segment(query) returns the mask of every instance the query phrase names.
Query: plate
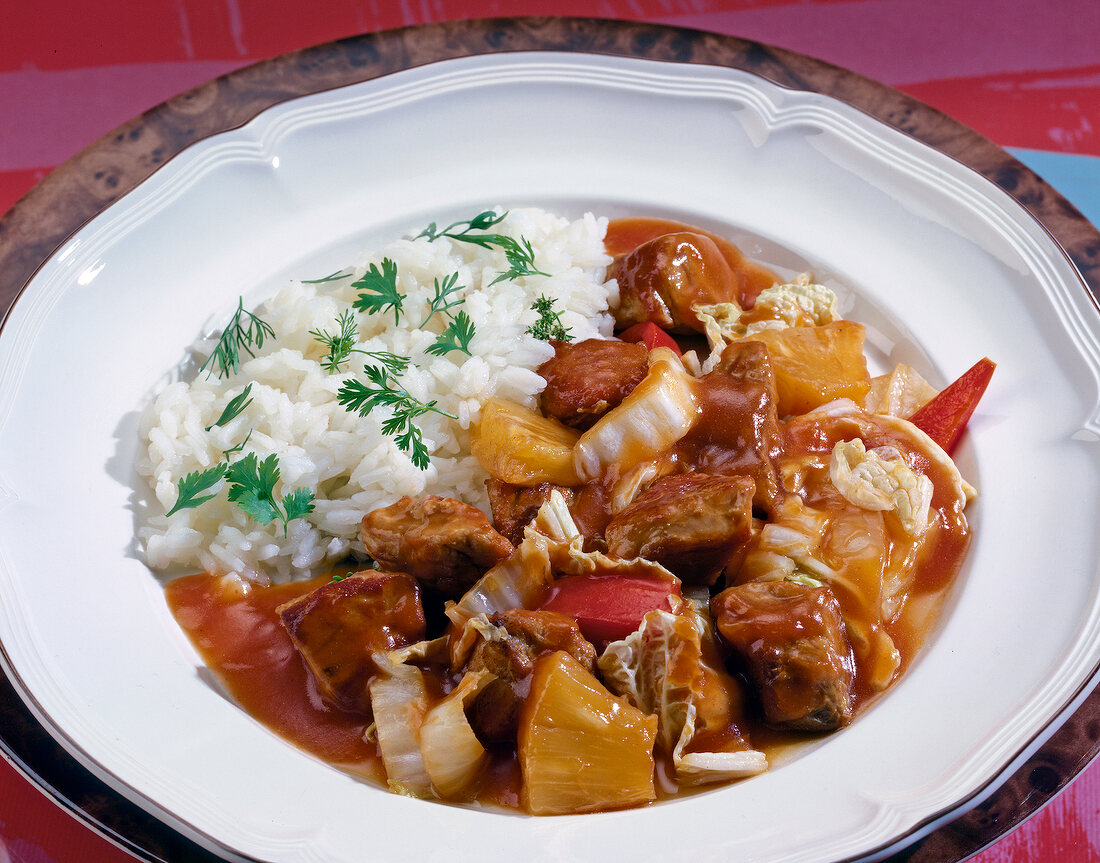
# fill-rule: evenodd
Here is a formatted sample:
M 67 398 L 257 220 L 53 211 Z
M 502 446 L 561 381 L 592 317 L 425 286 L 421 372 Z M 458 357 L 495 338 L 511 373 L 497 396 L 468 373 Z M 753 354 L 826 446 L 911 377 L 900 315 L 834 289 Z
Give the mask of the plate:
M 38 262 L 0 331 L 0 640 L 5 672 L 33 715 L 64 749 L 114 792 L 206 850 L 235 860 L 352 861 L 363 856 L 480 860 L 486 840 L 526 858 L 646 862 L 685 854 L 702 860 L 817 861 L 884 857 L 969 808 L 1042 746 L 1091 691 L 1100 657 L 1097 549 L 1100 317 L 1081 271 L 1064 249 L 1096 236 L 1063 211 L 1071 230 L 1059 235 L 985 175 L 867 111 L 860 101 L 786 85 L 775 70 L 748 69 L 752 46 L 732 40 L 703 44 L 705 62 L 667 62 L 592 40 L 562 52 L 561 34 L 704 39 L 675 31 L 562 21 L 536 32 L 496 22 L 510 49 L 404 58 L 384 74 L 310 77 L 309 52 L 281 62 L 302 71 L 295 98 L 244 108 L 244 122 L 197 139 L 123 193 Z M 492 205 L 534 204 L 567 213 L 664 215 L 724 230 L 751 255 L 785 267 L 805 263 L 844 289 L 845 314 L 870 325 L 869 343 L 883 364 L 909 361 L 940 386 L 985 354 L 998 361 L 997 375 L 957 459 L 982 494 L 968 511 L 976 537 L 941 624 L 906 677 L 848 730 L 759 778 L 642 810 L 542 820 L 390 796 L 318 763 L 266 732 L 217 690 L 166 609 L 160 583 L 144 566 L 132 536 L 144 493 L 134 470 L 138 412 L 191 341 L 243 294 L 249 306 L 290 278 L 332 271 L 375 241 Z M 165 135 L 156 122 L 207 110 L 206 100 L 274 72 L 269 66 L 202 88 L 134 129 Z

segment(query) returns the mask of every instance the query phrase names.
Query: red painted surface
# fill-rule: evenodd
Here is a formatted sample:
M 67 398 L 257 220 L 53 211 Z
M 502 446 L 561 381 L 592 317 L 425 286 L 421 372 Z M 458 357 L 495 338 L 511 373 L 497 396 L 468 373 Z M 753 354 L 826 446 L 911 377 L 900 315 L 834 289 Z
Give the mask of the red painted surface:
M 94 3 L 7 0 L 0 25 L 0 214 L 52 168 L 139 112 L 215 76 L 279 53 L 362 32 L 466 17 L 557 14 L 643 20 L 704 29 L 754 39 L 809 54 L 895 86 L 966 123 L 1001 145 L 1100 155 L 1100 0 L 637 0 L 324 0 L 98 0 Z M 86 828 L 0 760 L 0 863 L 122 863 L 133 858 Z M 1095 765 L 1028 823 L 973 859 L 979 863 L 1092 863 L 1100 860 L 1100 765 Z

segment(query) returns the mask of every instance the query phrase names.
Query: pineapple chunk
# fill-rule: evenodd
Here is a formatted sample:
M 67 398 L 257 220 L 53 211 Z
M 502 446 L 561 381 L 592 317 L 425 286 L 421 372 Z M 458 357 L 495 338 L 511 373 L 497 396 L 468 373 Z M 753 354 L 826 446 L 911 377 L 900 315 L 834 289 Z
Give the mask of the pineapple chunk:
M 519 485 L 536 485 L 545 481 L 565 486 L 577 485 L 580 481 L 574 466 L 573 448 L 581 433 L 551 418 L 544 417 L 519 405 L 491 397 L 482 408 L 480 420 L 470 433 L 470 447 L 472 453 L 484 469 L 499 480 Z
M 657 717 L 643 713 L 623 699 L 617 699 L 569 653 L 560 651 L 542 657 L 537 663 L 520 720 L 518 748 L 528 810 L 535 815 L 571 814 L 640 805 L 655 800 L 653 747 L 657 730 Z
M 778 412 L 780 416 L 804 414 L 834 399 L 849 398 L 861 405 L 870 387 L 870 379 L 863 351 L 865 328 L 861 325 L 845 319 L 818 326 L 804 326 L 762 330 L 751 335 L 749 339 L 763 342 L 768 348 L 775 375 L 778 395 Z

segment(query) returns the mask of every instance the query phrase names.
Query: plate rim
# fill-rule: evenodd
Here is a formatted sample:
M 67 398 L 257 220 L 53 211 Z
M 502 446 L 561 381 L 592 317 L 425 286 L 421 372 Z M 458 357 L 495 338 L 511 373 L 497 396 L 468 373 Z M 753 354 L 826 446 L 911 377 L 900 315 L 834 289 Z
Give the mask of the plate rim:
M 761 43 L 685 28 L 608 19 L 576 18 L 490 18 L 420 25 L 360 35 L 307 48 L 247 66 L 196 87 L 130 120 L 57 168 L 0 219 L 0 304 L 10 303 L 0 323 L 0 332 L 34 275 L 85 225 L 191 146 L 214 135 L 242 127 L 261 112 L 283 102 L 440 61 L 487 54 L 544 50 L 739 68 L 786 89 L 819 93 L 836 99 L 946 155 L 995 184 L 1027 211 L 1068 259 L 1093 304 L 1100 308 L 1100 234 L 1067 201 L 1008 153 L 953 119 L 891 88 L 812 58 Z M 1095 671 L 1070 700 L 1082 702 L 1063 723 L 1066 707 L 1059 714 L 1051 741 L 1067 730 L 1077 760 L 1053 783 L 1046 774 L 1033 778 L 1043 767 L 1044 744 L 1003 784 L 999 775 L 952 811 L 987 794 L 990 785 L 998 785 L 984 811 L 996 811 L 1003 788 L 1016 787 L 1016 803 L 1005 802 L 1012 817 L 994 819 L 984 830 L 958 823 L 965 815 L 906 846 L 904 859 L 960 860 L 995 841 L 1051 799 L 1093 758 L 1100 747 L 1083 725 L 1100 714 L 1100 690 L 1095 689 Z M 75 782 L 73 794 L 34 749 L 58 743 L 39 725 L 44 739 L 34 744 L 22 735 L 6 734 L 19 710 L 8 703 L 7 688 L 25 698 L 6 678 L 0 697 L 0 749 L 37 785 L 95 831 L 148 860 L 165 859 L 130 839 L 106 815 L 87 804 L 87 783 Z M 75 187 L 86 193 L 54 219 L 53 230 L 28 249 L 20 244 L 21 234 Z M 306 74 L 302 91 L 248 95 L 249 88 L 270 80 L 286 82 L 288 71 L 329 63 L 339 67 L 314 78 Z M 162 134 L 182 117 L 189 119 L 189 134 L 149 151 L 146 134 Z M 925 819 L 910 835 L 945 817 L 945 812 Z M 134 805 L 106 785 L 91 793 L 114 795 Z M 218 101 L 246 93 L 236 107 Z M 1031 789 L 1020 795 L 1018 785 L 1022 773 Z M 151 814 L 153 821 L 177 837 L 176 831 Z M 1007 767 L 1026 757 L 1031 741 Z M 0 666 L 11 668 L 0 644 Z M 367 62 L 351 62 L 361 52 L 369 56 Z M 146 155 L 121 166 L 135 152 Z M 1074 236 L 1065 242 L 1062 226 Z

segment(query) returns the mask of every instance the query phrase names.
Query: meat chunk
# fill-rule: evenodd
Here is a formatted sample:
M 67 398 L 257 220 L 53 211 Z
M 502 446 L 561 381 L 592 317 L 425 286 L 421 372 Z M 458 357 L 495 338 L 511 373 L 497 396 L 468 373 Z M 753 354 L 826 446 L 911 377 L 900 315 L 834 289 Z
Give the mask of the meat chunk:
M 467 664 L 470 671 L 486 669 L 497 677 L 479 694 L 470 711 L 472 726 L 480 739 L 488 741 L 514 741 L 519 713 L 536 660 L 545 653 L 563 650 L 571 654 L 587 670 L 595 674 L 596 649 L 583 637 L 574 618 L 552 611 L 517 609 L 489 616 L 500 637 L 480 640 Z
M 827 586 L 812 587 L 789 580 L 750 582 L 724 590 L 712 599 L 711 607 L 719 633 L 747 663 L 749 675 L 758 692 L 766 721 L 775 726 L 800 730 L 825 731 L 842 727 L 851 721 L 854 661 L 837 600 Z
M 539 374 L 546 379 L 546 387 L 542 395 L 542 412 L 570 426 L 584 429 L 609 410 L 619 404 L 646 376 L 648 369 L 648 353 L 643 344 L 625 342 L 615 339 L 594 339 L 574 343 L 554 342 L 555 356 L 538 367 Z
M 782 493 L 775 464 L 783 452 L 783 440 L 778 418 L 775 380 L 766 347 L 759 342 L 747 341 L 729 345 L 723 352 L 717 367 L 699 379 L 696 393 L 701 412 L 693 427 L 677 445 L 678 453 L 693 470 L 712 475 L 750 475 L 755 481 L 754 506 L 769 513 L 774 512 Z
M 642 557 L 662 564 L 687 584 L 713 585 L 735 551 L 750 535 L 755 484 L 750 476 L 713 476 L 697 473 L 661 477 L 631 503 L 612 518 L 605 531 L 608 553 L 613 556 L 626 559 Z
M 567 505 L 571 504 L 574 496 L 573 490 L 547 482 L 532 486 L 521 486 L 490 477 L 486 483 L 493 523 L 496 529 L 516 547 L 523 541 L 524 527 L 533 520 L 540 507 L 549 500 L 552 491 L 556 490 L 562 493 Z
M 278 608 L 280 620 L 316 681 L 321 695 L 342 708 L 370 712 L 369 679 L 377 670 L 371 654 L 407 646 L 424 638 L 426 625 L 418 586 L 414 580 L 403 574 L 368 571 L 332 581 Z
M 607 275 L 619 282 L 620 302 L 614 312 L 617 330 L 650 320 L 663 329 L 681 333 L 704 332 L 703 324 L 692 310 L 694 304 L 712 304 L 738 301 L 740 290 L 738 278 L 714 241 L 705 235 L 686 231 L 667 234 L 643 243 L 627 254 L 614 258 Z
M 510 555 L 513 550 L 512 544 L 492 527 L 486 515 L 476 508 L 455 499 L 429 495 L 418 498 L 404 497 L 392 505 L 370 512 L 363 518 L 361 535 L 366 551 L 383 569 L 404 572 L 447 596 L 458 597 L 492 567 Z

